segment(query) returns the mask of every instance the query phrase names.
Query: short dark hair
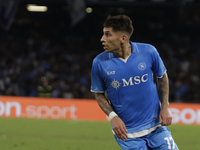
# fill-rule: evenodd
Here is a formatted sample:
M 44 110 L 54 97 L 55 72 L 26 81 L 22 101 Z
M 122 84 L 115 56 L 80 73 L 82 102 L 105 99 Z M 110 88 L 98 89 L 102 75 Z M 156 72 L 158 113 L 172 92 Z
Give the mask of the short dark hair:
M 124 15 L 111 16 L 109 15 L 103 25 L 105 27 L 112 27 L 114 31 L 124 31 L 130 34 L 130 36 L 131 36 L 134 30 L 131 19 L 128 16 Z

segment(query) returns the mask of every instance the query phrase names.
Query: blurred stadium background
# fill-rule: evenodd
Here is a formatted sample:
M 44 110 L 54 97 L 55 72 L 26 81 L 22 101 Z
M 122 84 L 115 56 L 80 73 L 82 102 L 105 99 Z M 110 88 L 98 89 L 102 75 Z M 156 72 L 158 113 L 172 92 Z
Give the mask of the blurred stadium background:
M 0 12 L 1 22 L 2 27 L 0 37 L 0 65 L 1 69 L 0 78 L 0 95 L 27 96 L 35 97 L 39 96 L 69 98 L 94 98 L 90 91 L 90 72 L 92 60 L 97 54 L 103 51 L 100 41 L 102 34 L 102 25 L 108 15 L 125 14 L 131 17 L 135 30 L 131 40 L 138 42 L 144 42 L 153 44 L 158 50 L 168 70 L 170 82 L 170 102 L 183 102 L 200 103 L 200 81 L 199 77 L 200 71 L 200 27 L 200 2 L 193 0 L 106 0 L 108 1 L 100 0 L 68 0 L 2 0 Z M 42 77 L 48 77 L 50 87 L 49 90 L 51 94 L 43 94 L 38 91 L 38 86 L 42 84 Z M 46 12 L 36 12 L 27 10 L 28 4 L 33 4 L 47 7 Z
M 90 73 L 93 58 L 99 53 L 103 51 L 100 41 L 102 34 L 102 25 L 108 15 L 126 14 L 133 20 L 134 32 L 131 40 L 137 42 L 143 42 L 153 44 L 158 50 L 167 68 L 170 84 L 170 102 L 177 103 L 193 103 L 198 106 L 196 114 L 197 121 L 200 125 L 200 109 L 198 103 L 200 103 L 200 0 L 0 0 L 0 96 L 0 116 L 9 114 L 4 113 L 4 105 L 10 107 L 1 99 L 6 99 L 5 96 L 61 98 L 62 100 L 75 99 L 94 99 L 94 95 L 90 91 Z M 40 149 L 44 150 L 59 149 L 82 150 L 119 149 L 110 131 L 110 125 L 106 122 L 89 122 L 27 119 L 0 118 L 0 145 L 4 150 L 19 149 Z M 179 146 L 180 150 L 186 150 L 191 149 L 196 150 L 200 150 L 199 137 L 199 126 L 172 125 L 170 128 L 176 141 Z

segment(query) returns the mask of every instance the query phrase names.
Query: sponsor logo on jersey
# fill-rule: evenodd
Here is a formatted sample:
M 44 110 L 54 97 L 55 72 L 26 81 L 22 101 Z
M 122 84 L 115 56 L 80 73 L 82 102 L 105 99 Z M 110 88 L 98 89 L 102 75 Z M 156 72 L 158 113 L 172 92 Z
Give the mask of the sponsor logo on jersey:
M 108 70 L 107 75 L 114 75 L 115 73 L 115 71 L 109 71 Z
M 116 89 L 116 91 L 118 87 L 119 88 L 121 83 L 118 81 L 114 79 L 111 83 L 112 87 Z
M 124 88 L 125 87 L 135 85 L 137 85 L 141 83 L 144 83 L 148 81 L 148 74 L 145 74 L 141 76 L 137 76 L 131 77 L 127 80 L 124 78 L 123 77 L 122 82 L 121 84 L 120 81 L 114 79 L 111 83 L 112 87 L 116 89 L 117 90 L 121 85 L 122 84 Z

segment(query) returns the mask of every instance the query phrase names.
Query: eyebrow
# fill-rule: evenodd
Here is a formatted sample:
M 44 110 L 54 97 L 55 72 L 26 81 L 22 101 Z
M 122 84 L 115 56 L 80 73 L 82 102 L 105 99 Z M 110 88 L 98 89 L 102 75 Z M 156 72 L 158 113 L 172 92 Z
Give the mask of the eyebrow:
M 104 31 L 104 33 L 111 33 L 111 31 Z

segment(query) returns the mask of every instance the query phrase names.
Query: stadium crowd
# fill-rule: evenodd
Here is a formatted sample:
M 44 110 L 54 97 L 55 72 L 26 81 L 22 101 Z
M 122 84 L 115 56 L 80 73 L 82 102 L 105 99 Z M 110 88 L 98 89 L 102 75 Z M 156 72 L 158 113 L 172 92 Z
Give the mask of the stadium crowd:
M 46 27 L 41 27 L 39 22 L 35 22 L 33 26 L 26 23 L 20 23 L 16 21 L 9 31 L 4 31 L 0 36 L 0 95 L 25 96 L 35 97 L 39 96 L 44 97 L 73 98 L 80 98 L 93 99 L 94 95 L 90 91 L 90 82 L 92 59 L 103 50 L 99 40 L 101 38 L 97 36 L 64 35 L 65 26 L 61 23 L 58 22 L 57 26 L 52 29 L 46 29 Z M 167 32 L 158 32 L 149 40 L 146 42 L 153 44 L 158 50 L 167 68 L 170 84 L 170 102 L 179 102 L 200 103 L 200 95 L 199 91 L 200 87 L 200 38 L 185 36 L 179 34 L 175 32 Z M 137 39 L 136 35 L 133 40 L 134 41 L 144 42 L 141 36 Z M 42 92 L 47 93 L 52 93 L 45 95 L 40 93 Z M 45 84 L 43 79 L 45 79 Z

